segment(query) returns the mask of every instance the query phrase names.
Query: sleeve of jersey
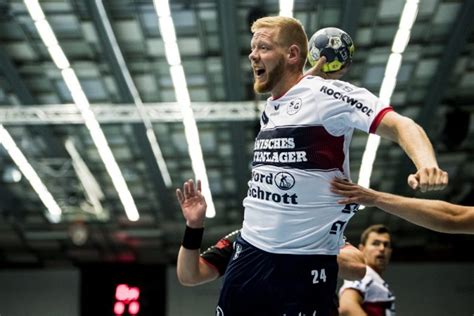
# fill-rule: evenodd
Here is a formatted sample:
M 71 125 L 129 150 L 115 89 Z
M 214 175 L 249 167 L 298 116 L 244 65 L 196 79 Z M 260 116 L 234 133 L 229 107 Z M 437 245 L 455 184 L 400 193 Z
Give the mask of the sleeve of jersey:
M 362 280 L 358 281 L 349 281 L 345 280 L 339 291 L 339 295 L 340 294 L 345 290 L 348 289 L 352 289 L 358 291 L 364 298 L 367 290 L 367 282 L 364 282 L 365 277 Z
M 233 242 L 235 241 L 238 230 L 222 238 L 214 245 L 210 247 L 201 254 L 201 258 L 206 263 L 216 268 L 221 276 L 224 274 L 231 257 L 233 250 Z
M 318 108 L 323 124 L 328 132 L 335 136 L 339 136 L 344 134 L 350 129 L 358 129 L 368 133 L 374 133 L 386 113 L 394 110 L 388 104 L 384 104 L 380 99 L 366 89 L 357 87 L 347 82 L 326 80 L 318 87 L 316 100 L 320 103 L 324 103 Z

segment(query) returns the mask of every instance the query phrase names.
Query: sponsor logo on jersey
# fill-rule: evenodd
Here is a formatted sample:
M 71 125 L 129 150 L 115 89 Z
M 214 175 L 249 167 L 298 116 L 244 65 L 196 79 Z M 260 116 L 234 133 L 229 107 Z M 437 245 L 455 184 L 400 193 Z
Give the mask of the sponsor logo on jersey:
M 271 129 L 262 129 L 257 136 L 254 146 L 253 166 L 264 165 L 269 165 L 293 168 L 298 169 L 311 169 L 330 170 L 337 169 L 342 170 L 342 166 L 344 161 L 344 136 L 335 137 L 328 133 L 324 127 L 319 126 L 286 127 Z
M 268 163 L 288 163 L 303 162 L 307 162 L 308 160 L 306 156 L 306 151 L 300 151 L 278 152 L 263 152 L 255 151 L 253 161 L 255 163 L 261 163 L 265 162 Z
M 328 86 L 322 86 L 320 90 L 320 92 L 322 92 L 327 95 L 330 96 L 334 97 L 334 98 L 345 102 L 349 105 L 355 108 L 365 114 L 369 117 L 373 114 L 373 110 L 366 106 L 361 102 L 359 100 L 352 97 L 348 95 L 327 87 Z
M 269 138 L 267 139 L 256 139 L 254 146 L 254 163 L 270 162 L 273 163 L 289 163 L 304 162 L 308 161 L 306 157 L 306 151 L 286 151 L 282 152 L 274 151 L 259 151 L 270 149 L 270 150 L 281 149 L 290 149 L 295 148 L 295 143 L 294 138 Z
M 291 189 L 295 184 L 295 180 L 293 176 L 287 172 L 280 172 L 275 175 L 272 173 L 261 173 L 254 170 L 252 173 L 252 181 L 250 186 L 248 190 L 248 196 L 261 200 L 272 201 L 278 203 L 289 205 L 294 205 L 298 204 L 297 199 L 298 196 L 294 193 L 295 194 L 289 194 L 287 193 L 281 194 L 277 192 L 268 191 L 259 186 L 259 183 L 270 185 L 274 185 L 278 188 L 284 191 Z
M 294 185 L 295 183 L 295 179 L 290 173 L 286 172 L 281 172 L 275 175 L 275 184 L 279 189 L 283 190 L 287 190 L 291 189 Z
M 290 102 L 287 108 L 287 112 L 289 115 L 293 115 L 297 113 L 301 108 L 302 106 L 302 100 L 299 98 L 296 99 L 291 101 Z
M 255 142 L 254 146 L 254 150 L 275 149 L 290 149 L 295 148 L 295 143 L 294 138 L 288 137 L 286 138 L 277 138 L 261 139 L 257 139 Z

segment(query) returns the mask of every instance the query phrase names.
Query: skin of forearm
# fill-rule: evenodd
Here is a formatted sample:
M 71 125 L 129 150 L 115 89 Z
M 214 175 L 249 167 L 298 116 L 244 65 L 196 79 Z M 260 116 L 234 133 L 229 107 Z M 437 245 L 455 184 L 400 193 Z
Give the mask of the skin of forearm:
M 386 193 L 379 193 L 373 205 L 391 214 L 398 216 L 415 224 L 437 231 L 447 233 L 474 233 L 474 210 L 469 211 L 468 207 L 459 206 L 442 201 L 401 197 Z
M 200 272 L 199 267 L 199 262 L 200 254 L 199 250 L 190 250 L 185 248 L 181 246 L 178 254 L 177 267 L 177 276 L 179 281 L 182 285 L 189 286 L 194 286 L 202 283 L 202 280 L 199 279 Z
M 432 145 L 428 137 L 422 128 L 412 120 L 406 117 L 400 117 L 397 124 L 397 127 L 389 137 L 400 145 L 400 146 L 410 158 L 418 169 L 425 167 L 436 167 L 438 166 Z

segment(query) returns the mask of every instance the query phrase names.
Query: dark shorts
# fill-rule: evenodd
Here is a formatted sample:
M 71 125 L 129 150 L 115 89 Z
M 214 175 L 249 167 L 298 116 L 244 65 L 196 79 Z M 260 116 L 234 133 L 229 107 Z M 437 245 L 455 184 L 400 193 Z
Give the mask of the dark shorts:
M 338 268 L 336 256 L 320 255 L 295 255 L 267 253 L 249 244 L 239 236 L 236 241 L 233 254 L 224 276 L 224 281 L 216 312 L 217 316 L 278 316 L 282 315 L 289 316 L 329 316 L 334 310 L 334 296 L 336 288 Z

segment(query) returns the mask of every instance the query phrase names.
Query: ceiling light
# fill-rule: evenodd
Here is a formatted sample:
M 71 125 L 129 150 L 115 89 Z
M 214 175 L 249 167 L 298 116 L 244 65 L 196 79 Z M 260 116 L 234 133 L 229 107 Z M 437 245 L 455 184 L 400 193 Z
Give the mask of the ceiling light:
M 402 53 L 409 41 L 410 35 L 409 31 L 416 19 L 418 11 L 418 0 L 406 0 L 402 15 L 400 19 L 399 28 L 394 39 L 392 47 L 392 52 L 387 63 L 386 68 L 385 75 L 383 79 L 379 93 L 381 100 L 387 104 L 390 104 L 390 100 L 396 85 L 396 78 L 401 65 Z M 358 182 L 361 186 L 370 187 L 370 179 L 374 162 L 380 141 L 379 136 L 375 135 L 369 135 L 368 139 L 362 159 Z
M 127 216 L 130 221 L 135 221 L 139 219 L 139 214 L 135 203 L 111 150 L 104 134 L 92 111 L 88 100 L 73 69 L 69 67 L 62 69 L 61 73 L 66 84 L 76 105 L 80 110 L 93 141 L 116 190 L 125 210 Z M 36 4 L 31 4 L 31 12 L 37 17 L 41 16 L 44 18 L 36 20 L 35 24 L 45 45 L 49 48 L 59 44 L 48 22 L 44 17 L 44 13 L 37 13 L 42 11 L 40 6 Z M 63 53 L 60 57 L 56 56 L 55 63 L 59 69 L 69 63 L 66 56 Z M 62 48 L 52 48 L 53 52 Z M 24 0 L 28 7 L 29 0 Z
M 202 181 L 202 191 L 207 203 L 206 217 L 215 217 L 215 209 L 209 185 L 206 169 L 203 158 L 199 137 L 199 133 L 191 106 L 191 102 L 184 71 L 181 62 L 179 48 L 177 44 L 175 28 L 169 9 L 169 2 L 166 0 L 154 0 L 154 6 L 159 19 L 160 32 L 165 44 L 165 51 L 170 69 L 170 73 L 174 87 L 177 105 L 179 105 L 183 115 L 183 122 L 188 149 L 191 160 L 192 168 L 196 178 Z
M 27 179 L 49 212 L 48 218 L 55 223 L 59 222 L 62 212 L 59 206 L 51 194 L 41 180 L 38 175 L 16 144 L 6 129 L 0 123 L 0 141 L 9 154 L 12 159 L 22 173 Z

